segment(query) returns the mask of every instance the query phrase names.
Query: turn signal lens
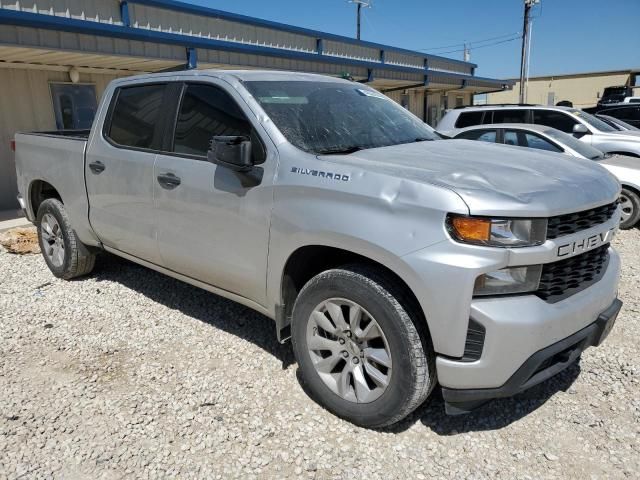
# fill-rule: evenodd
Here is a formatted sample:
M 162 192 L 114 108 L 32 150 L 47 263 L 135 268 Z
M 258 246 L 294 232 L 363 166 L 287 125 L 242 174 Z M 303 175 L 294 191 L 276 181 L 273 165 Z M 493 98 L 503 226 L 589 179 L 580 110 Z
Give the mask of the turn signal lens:
M 515 218 L 511 219 L 505 218 L 495 218 L 467 216 L 450 214 L 447 218 L 447 227 L 452 237 L 459 242 L 485 246 L 506 247 L 522 247 L 540 245 L 546 241 L 547 220 L 542 218 L 534 219 Z
M 463 217 L 461 216 L 452 218 L 451 224 L 458 238 L 463 241 L 478 242 L 487 242 L 490 240 L 491 228 L 491 222 L 489 219 L 468 217 Z

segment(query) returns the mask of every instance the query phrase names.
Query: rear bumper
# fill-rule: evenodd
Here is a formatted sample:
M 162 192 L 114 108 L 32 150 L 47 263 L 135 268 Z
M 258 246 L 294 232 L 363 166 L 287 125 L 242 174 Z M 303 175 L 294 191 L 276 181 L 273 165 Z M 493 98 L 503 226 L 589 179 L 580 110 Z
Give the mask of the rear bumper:
M 584 350 L 591 346 L 597 346 L 602 343 L 610 331 L 621 308 L 622 302 L 616 298 L 611 305 L 598 316 L 597 320 L 579 331 L 531 355 L 503 385 L 497 388 L 475 389 L 458 389 L 443 387 L 442 390 L 447 414 L 461 414 L 466 413 L 492 399 L 513 396 L 546 380 L 562 371 L 576 361 Z

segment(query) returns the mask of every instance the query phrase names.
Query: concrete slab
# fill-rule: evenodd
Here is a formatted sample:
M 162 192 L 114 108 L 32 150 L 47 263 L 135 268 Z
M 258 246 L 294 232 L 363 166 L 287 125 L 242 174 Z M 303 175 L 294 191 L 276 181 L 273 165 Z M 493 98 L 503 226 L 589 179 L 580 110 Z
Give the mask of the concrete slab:
M 22 211 L 16 210 L 11 210 L 7 211 L 0 211 L 0 232 L 2 232 L 12 228 L 28 226 L 32 225 L 23 215 Z

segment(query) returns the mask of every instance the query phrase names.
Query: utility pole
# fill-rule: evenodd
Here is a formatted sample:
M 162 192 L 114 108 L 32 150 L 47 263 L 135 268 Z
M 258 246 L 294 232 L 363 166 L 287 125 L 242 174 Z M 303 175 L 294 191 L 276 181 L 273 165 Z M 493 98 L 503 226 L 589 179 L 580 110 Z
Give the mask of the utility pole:
M 525 73 L 527 69 L 528 61 L 528 55 L 530 50 L 529 46 L 530 38 L 530 12 L 533 6 L 541 0 L 524 0 L 524 8 L 523 31 L 522 41 L 521 60 L 520 78 L 519 99 L 519 103 L 525 103 L 526 99 L 525 92 Z
M 361 38 L 361 11 L 363 7 L 371 7 L 371 1 L 361 0 L 349 0 L 349 3 L 355 3 L 357 6 L 357 20 L 356 37 L 359 41 Z
M 464 44 L 463 59 L 465 62 L 469 62 L 470 60 L 470 50 L 467 46 L 467 45 L 466 41 Z

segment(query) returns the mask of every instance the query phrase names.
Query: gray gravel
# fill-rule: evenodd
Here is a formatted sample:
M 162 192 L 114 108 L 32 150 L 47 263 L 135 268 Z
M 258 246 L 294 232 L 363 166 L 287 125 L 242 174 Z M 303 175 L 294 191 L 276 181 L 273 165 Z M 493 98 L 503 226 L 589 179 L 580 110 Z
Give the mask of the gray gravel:
M 616 242 L 625 263 L 620 292 L 626 304 L 616 327 L 603 347 L 586 351 L 581 362 L 548 382 L 512 399 L 496 401 L 467 417 L 446 417 L 438 394 L 406 421 L 389 431 L 367 431 L 336 418 L 311 401 L 300 387 L 290 347 L 277 344 L 272 322 L 244 307 L 114 257 L 103 257 L 91 277 L 69 282 L 54 279 L 39 255 L 18 256 L 0 251 L 0 478 L 296 478 L 489 478 L 528 479 L 551 478 L 638 478 L 640 467 L 640 321 L 640 230 L 620 233 Z

